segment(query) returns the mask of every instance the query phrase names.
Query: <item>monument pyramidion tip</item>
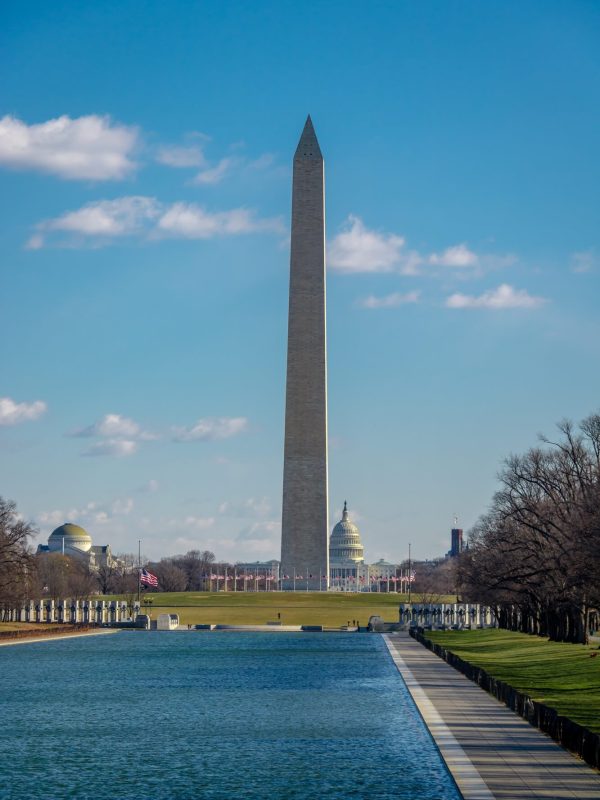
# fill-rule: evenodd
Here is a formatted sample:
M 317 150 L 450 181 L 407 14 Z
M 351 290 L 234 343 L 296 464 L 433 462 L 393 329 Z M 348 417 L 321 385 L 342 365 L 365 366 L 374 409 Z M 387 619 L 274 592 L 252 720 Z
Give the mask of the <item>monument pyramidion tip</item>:
M 310 114 L 308 114 L 295 154 L 294 159 L 310 159 L 323 160 L 322 154 L 320 148 L 316 135 Z

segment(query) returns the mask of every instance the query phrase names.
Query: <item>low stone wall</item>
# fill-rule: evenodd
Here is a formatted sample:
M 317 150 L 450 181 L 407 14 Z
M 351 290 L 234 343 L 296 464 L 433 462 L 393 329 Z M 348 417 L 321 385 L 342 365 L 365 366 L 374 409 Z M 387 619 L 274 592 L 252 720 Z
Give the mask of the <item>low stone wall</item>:
M 71 633 L 84 633 L 91 630 L 90 626 L 86 625 L 70 625 L 66 624 L 59 627 L 49 628 L 22 629 L 10 631 L 0 631 L 0 641 L 15 639 L 48 637 L 53 635 L 60 636 Z
M 519 715 L 532 725 L 547 734 L 562 746 L 579 756 L 593 767 L 600 769 L 600 736 L 566 717 L 559 715 L 556 710 L 536 701 L 515 689 L 508 684 L 493 677 L 485 669 L 472 665 L 440 645 L 429 640 L 418 629 L 410 629 L 410 635 L 423 645 Z

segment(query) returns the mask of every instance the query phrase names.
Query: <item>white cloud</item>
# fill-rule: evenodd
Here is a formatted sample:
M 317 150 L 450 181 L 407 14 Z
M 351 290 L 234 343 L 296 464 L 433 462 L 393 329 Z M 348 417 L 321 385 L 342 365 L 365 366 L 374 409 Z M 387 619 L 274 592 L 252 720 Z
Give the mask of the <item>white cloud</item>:
M 36 515 L 35 518 L 36 522 L 41 525 L 48 525 L 54 528 L 58 526 L 70 518 L 62 510 L 43 511 Z M 72 518 L 77 518 L 74 514 Z
M 71 432 L 69 436 L 85 438 L 98 437 L 99 441 L 92 444 L 80 454 L 86 456 L 109 456 L 124 457 L 132 455 L 137 451 L 139 442 L 153 440 L 158 438 L 156 434 L 143 430 L 141 426 L 133 420 L 118 414 L 111 413 L 106 415 L 96 422 L 90 425 Z
M 367 228 L 360 218 L 350 214 L 342 231 L 333 238 L 328 244 L 328 259 L 330 267 L 336 271 L 347 274 L 370 273 L 395 273 L 407 276 L 421 276 L 426 274 L 425 266 L 429 266 L 429 274 L 436 275 L 432 267 L 447 267 L 458 270 L 469 277 L 504 268 L 515 263 L 516 259 L 514 254 L 495 255 L 474 253 L 465 243 L 449 246 L 440 252 L 422 253 L 415 249 L 407 250 L 405 237 L 392 233 L 385 233 Z
M 88 243 L 97 246 L 128 236 L 135 236 L 148 240 L 155 240 L 166 237 L 198 239 L 263 232 L 281 232 L 283 227 L 280 219 L 261 219 L 256 217 L 253 211 L 242 208 L 219 212 L 210 212 L 193 203 L 176 202 L 170 205 L 164 205 L 154 198 L 142 196 L 128 196 L 110 200 L 93 201 L 74 211 L 68 212 L 56 218 L 40 222 L 26 245 L 27 249 L 39 249 L 48 243 L 60 246 L 74 246 Z
M 125 498 L 119 498 L 113 501 L 111 508 L 112 514 L 117 515 L 129 515 L 134 507 L 134 502 L 132 498 L 129 497 Z
M 76 430 L 71 435 L 77 437 L 92 437 L 96 436 L 110 438 L 121 438 L 130 439 L 147 440 L 156 438 L 154 435 L 142 430 L 141 426 L 133 420 L 118 414 L 109 413 L 91 425 Z
M 281 523 L 277 520 L 256 522 L 246 527 L 238 534 L 237 539 L 241 541 L 256 540 L 274 540 L 279 536 L 281 529 Z
M 203 167 L 206 162 L 202 148 L 197 145 L 190 145 L 188 146 L 164 146 L 159 148 L 156 154 L 156 161 L 164 165 L 176 168 Z
M 56 232 L 69 234 L 77 238 L 68 240 L 72 243 L 87 238 L 99 242 L 143 232 L 150 222 L 160 214 L 160 206 L 154 198 L 139 196 L 127 196 L 113 200 L 92 201 L 78 210 L 66 213 L 57 218 L 41 222 L 37 226 L 37 232 L 32 236 L 27 244 L 28 249 L 38 249 L 46 243 L 48 233 Z
M 476 254 L 469 249 L 465 243 L 446 248 L 442 253 L 434 253 L 429 256 L 429 264 L 460 268 L 475 266 L 478 262 L 478 258 Z
M 275 159 L 274 155 L 270 153 L 264 153 L 255 159 L 251 160 L 244 156 L 237 155 L 224 157 L 212 166 L 206 165 L 194 178 L 190 183 L 198 185 L 215 185 L 219 183 L 235 169 L 246 172 L 261 171 L 265 170 L 273 166 Z
M 29 125 L 12 116 L 8 115 L 0 119 L 0 164 L 17 169 L 32 169 L 50 173 L 69 180 L 121 180 L 134 170 L 136 165 L 131 156 L 138 143 L 138 129 L 112 122 L 109 116 L 90 115 L 72 119 L 66 115 L 42 123 Z
M 328 261 L 333 270 L 346 273 L 359 273 L 390 272 L 401 260 L 405 238 L 392 234 L 384 234 L 367 228 L 359 217 L 349 215 L 345 229 L 335 236 L 328 246 Z
M 40 512 L 34 516 L 36 521 L 40 526 L 56 527 L 67 521 L 76 522 L 84 527 L 112 523 L 115 517 L 129 515 L 133 509 L 133 502 L 131 498 L 118 498 L 111 503 L 103 504 L 96 501 L 91 501 L 80 507 L 73 507 Z
M 379 297 L 371 295 L 361 300 L 360 305 L 365 308 L 371 309 L 390 308 L 394 308 L 406 304 L 419 303 L 420 291 L 412 291 L 407 293 L 393 293 L 385 296 Z
M 412 250 L 405 253 L 402 258 L 399 271 L 402 275 L 409 276 L 415 276 L 420 274 L 420 270 L 419 267 L 424 263 L 424 259 L 416 250 Z
M 197 441 L 209 441 L 229 438 L 238 434 L 247 429 L 248 421 L 245 417 L 230 418 L 224 417 L 219 418 L 206 418 L 200 419 L 191 427 L 181 427 L 173 429 L 173 440 L 178 442 Z
M 169 207 L 159 220 L 157 226 L 157 233 L 165 235 L 193 239 L 206 239 L 218 236 L 235 235 L 266 231 L 281 232 L 283 223 L 277 219 L 256 219 L 252 211 L 245 209 L 235 209 L 228 211 L 211 213 L 206 211 L 198 205 L 179 202 Z
M 172 529 L 184 529 L 190 531 L 199 531 L 206 530 L 212 527 L 215 521 L 214 517 L 198 517 L 193 515 L 189 515 L 181 519 L 172 519 L 168 521 L 167 526 Z
M 203 185 L 213 185 L 219 183 L 231 169 L 237 161 L 230 157 L 225 157 L 220 160 L 216 166 L 204 170 L 197 174 L 193 180 L 193 183 Z
M 151 479 L 144 484 L 138 487 L 137 491 L 141 493 L 155 493 L 159 490 L 160 486 L 159 482 L 155 479 Z
M 136 441 L 123 439 L 106 439 L 91 444 L 86 450 L 82 451 L 81 455 L 86 456 L 106 456 L 125 457 L 133 455 L 138 450 L 138 444 Z
M 254 523 L 242 529 L 236 537 L 233 549 L 237 561 L 252 560 L 258 557 L 278 557 L 281 534 L 281 520 L 267 520 Z
M 220 504 L 218 510 L 220 515 L 237 518 L 260 517 L 267 516 L 271 510 L 271 505 L 266 497 L 258 499 L 252 497 L 240 502 L 233 502 L 227 501 Z
M 26 243 L 25 248 L 31 250 L 37 250 L 42 248 L 45 244 L 45 240 L 43 234 L 37 233 L 32 235 Z
M 44 414 L 47 409 L 46 403 L 38 400 L 31 403 L 17 403 L 9 397 L 0 397 L 0 426 L 11 426 L 19 424 L 23 422 L 35 420 Z
M 250 170 L 261 170 L 266 169 L 274 164 L 275 160 L 275 156 L 271 153 L 265 153 L 257 158 L 249 162 L 248 163 L 246 168 Z
M 592 271 L 595 265 L 595 253 L 591 250 L 586 251 L 574 252 L 571 257 L 571 271 L 575 273 L 586 273 Z
M 530 295 L 526 290 L 518 290 L 507 284 L 503 284 L 495 289 L 485 292 L 479 296 L 474 296 L 457 293 L 448 297 L 445 304 L 448 308 L 459 309 L 483 308 L 487 309 L 498 310 L 517 308 L 536 308 L 546 303 L 547 299 Z

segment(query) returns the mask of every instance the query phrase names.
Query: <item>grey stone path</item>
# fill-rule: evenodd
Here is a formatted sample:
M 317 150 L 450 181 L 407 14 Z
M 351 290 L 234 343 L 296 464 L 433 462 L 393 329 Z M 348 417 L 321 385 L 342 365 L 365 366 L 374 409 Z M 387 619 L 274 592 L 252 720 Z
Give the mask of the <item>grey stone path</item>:
M 544 798 L 548 800 L 565 800 L 575 798 L 600 800 L 600 774 L 567 752 L 547 736 L 534 728 L 437 656 L 404 633 L 392 633 L 384 636 L 390 652 L 435 740 L 465 800 L 525 800 L 529 798 Z

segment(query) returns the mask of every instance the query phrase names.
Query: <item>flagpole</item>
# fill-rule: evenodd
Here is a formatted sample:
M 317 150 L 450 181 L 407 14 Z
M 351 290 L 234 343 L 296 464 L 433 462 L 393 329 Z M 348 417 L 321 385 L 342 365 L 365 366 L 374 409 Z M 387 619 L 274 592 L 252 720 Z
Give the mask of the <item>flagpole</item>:
M 408 554 L 409 552 L 408 561 L 408 603 L 411 603 L 412 586 L 411 577 L 411 543 L 409 543 L 409 547 Z
M 141 540 L 138 540 L 138 603 L 140 602 L 141 582 Z

